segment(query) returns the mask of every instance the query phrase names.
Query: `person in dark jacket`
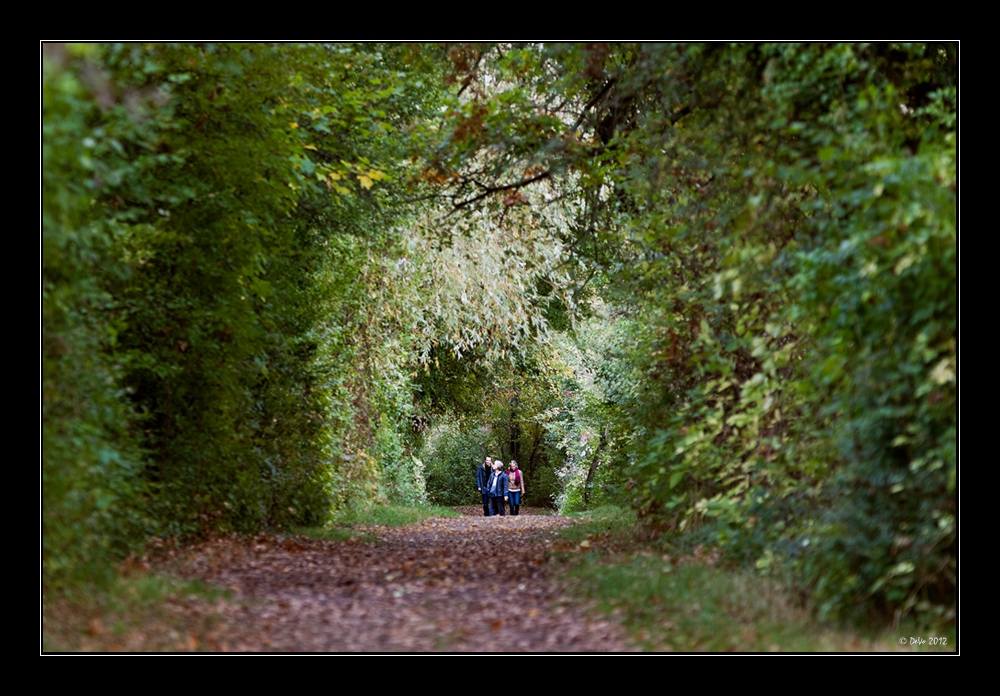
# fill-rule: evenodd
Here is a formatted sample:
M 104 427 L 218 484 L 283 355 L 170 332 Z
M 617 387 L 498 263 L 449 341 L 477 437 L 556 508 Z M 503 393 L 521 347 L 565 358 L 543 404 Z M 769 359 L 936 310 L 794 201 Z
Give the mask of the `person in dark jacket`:
M 499 460 L 493 463 L 493 472 L 488 484 L 488 488 L 492 506 L 493 515 L 505 516 L 505 507 L 508 496 L 508 476 L 503 470 L 503 463 Z
M 481 493 L 483 506 L 484 516 L 491 516 L 492 512 L 492 505 L 488 490 L 488 486 L 492 473 L 492 461 L 491 457 L 487 456 L 482 466 L 477 467 L 476 474 L 476 489 Z

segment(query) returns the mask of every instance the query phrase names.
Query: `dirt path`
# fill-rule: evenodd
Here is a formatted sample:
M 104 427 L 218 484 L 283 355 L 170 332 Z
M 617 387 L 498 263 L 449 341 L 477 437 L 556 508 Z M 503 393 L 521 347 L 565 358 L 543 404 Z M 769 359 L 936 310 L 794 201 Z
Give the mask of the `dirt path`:
M 545 552 L 554 544 L 556 529 L 571 523 L 562 517 L 526 515 L 502 518 L 463 517 L 432 519 L 410 527 L 370 529 L 375 541 L 334 542 L 314 539 L 269 537 L 239 542 L 226 538 L 204 544 L 180 566 L 180 573 L 232 589 L 239 601 L 220 603 L 211 609 L 222 618 L 206 638 L 205 649 L 227 651 L 503 652 L 622 651 L 631 649 L 620 626 L 587 613 L 585 608 L 563 596 L 558 565 L 546 560 Z

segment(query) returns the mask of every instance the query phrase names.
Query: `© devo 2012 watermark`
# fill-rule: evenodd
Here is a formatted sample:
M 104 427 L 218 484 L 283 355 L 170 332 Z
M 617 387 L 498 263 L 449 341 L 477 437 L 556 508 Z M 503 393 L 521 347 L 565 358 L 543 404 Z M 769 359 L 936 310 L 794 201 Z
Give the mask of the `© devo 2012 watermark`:
M 948 637 L 931 637 L 927 638 L 917 637 L 899 637 L 899 645 L 923 645 L 927 644 L 932 645 L 947 645 Z

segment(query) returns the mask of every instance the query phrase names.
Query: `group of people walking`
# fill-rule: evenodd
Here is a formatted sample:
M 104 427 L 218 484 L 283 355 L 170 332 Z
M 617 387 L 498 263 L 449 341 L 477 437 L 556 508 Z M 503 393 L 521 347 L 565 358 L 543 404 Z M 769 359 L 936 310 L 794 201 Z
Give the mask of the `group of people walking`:
M 507 503 L 509 502 L 511 515 L 519 515 L 521 499 L 525 492 L 524 478 L 516 462 L 511 460 L 505 472 L 503 462 L 498 460 L 494 462 L 491 457 L 486 457 L 484 463 L 476 469 L 476 487 L 482 496 L 484 516 L 500 515 L 504 517 Z

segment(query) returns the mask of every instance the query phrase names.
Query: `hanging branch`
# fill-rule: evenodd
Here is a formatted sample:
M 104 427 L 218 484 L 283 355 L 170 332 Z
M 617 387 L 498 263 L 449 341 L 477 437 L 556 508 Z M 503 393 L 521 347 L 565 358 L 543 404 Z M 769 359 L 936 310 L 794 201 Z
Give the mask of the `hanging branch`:
M 449 216 L 459 209 L 467 206 L 479 201 L 494 193 L 520 188 L 550 177 L 552 172 L 546 171 L 532 177 L 510 184 L 498 186 L 488 186 L 477 182 L 473 182 L 485 190 L 480 194 L 455 204 Z

